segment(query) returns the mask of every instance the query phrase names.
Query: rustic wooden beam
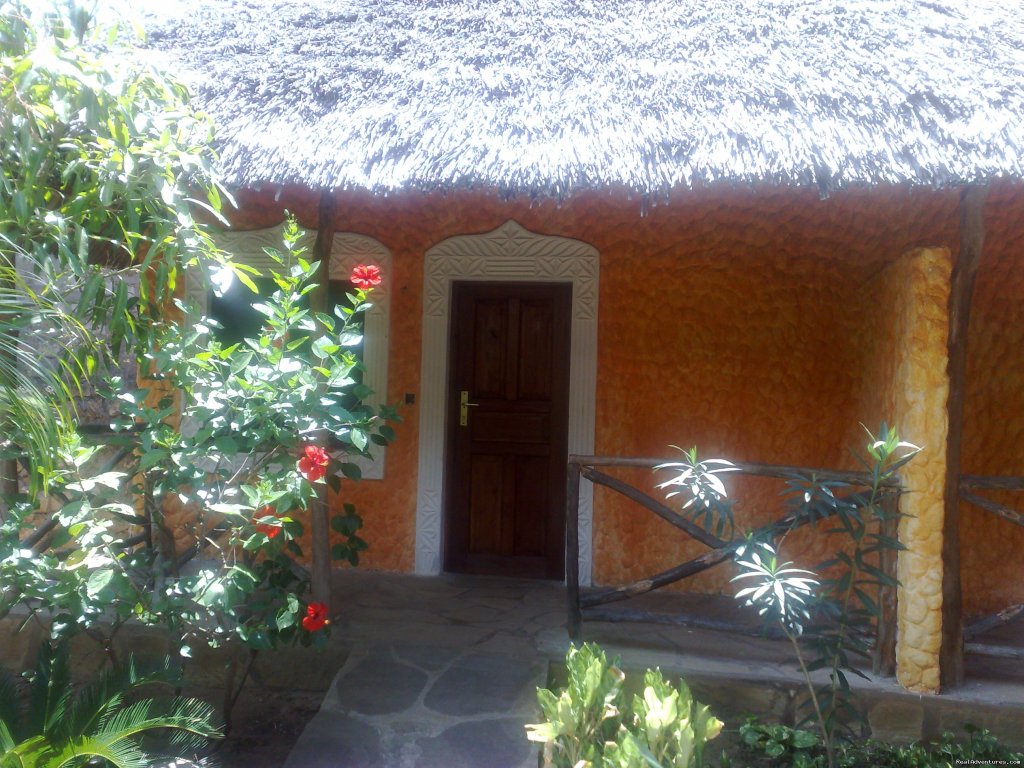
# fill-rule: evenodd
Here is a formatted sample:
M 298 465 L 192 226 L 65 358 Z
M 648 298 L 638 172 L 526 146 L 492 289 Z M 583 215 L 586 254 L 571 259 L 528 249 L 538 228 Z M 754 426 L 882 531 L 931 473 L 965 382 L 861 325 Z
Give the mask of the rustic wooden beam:
M 581 470 L 584 477 L 594 483 L 606 486 L 628 498 L 657 515 L 669 523 L 703 544 L 713 549 L 717 549 L 727 546 L 727 542 L 720 539 L 709 533 L 700 526 L 680 515 L 665 505 L 648 496 L 638 489 L 620 480 L 592 468 L 584 466 Z
M 947 436 L 942 555 L 943 571 L 942 634 L 940 654 L 940 683 L 943 687 L 960 686 L 964 681 L 962 603 L 960 577 L 959 514 L 960 497 L 959 490 L 962 455 L 964 403 L 966 385 L 967 339 L 975 280 L 982 254 L 984 235 L 983 209 L 988 187 L 971 185 L 965 188 L 960 201 L 960 237 L 959 250 L 952 270 L 948 310 L 949 329 L 947 346 L 949 394 L 947 404 L 948 432 Z
M 961 491 L 969 489 L 1010 490 L 1018 491 L 1024 489 L 1024 477 L 1018 476 L 987 476 L 963 475 L 960 479 L 960 487 Z
M 771 639 L 784 639 L 785 635 L 781 630 L 773 627 L 765 628 L 741 622 L 707 618 L 689 614 L 673 614 L 634 609 L 618 608 L 614 609 L 598 608 L 586 608 L 583 617 L 589 620 L 615 623 L 622 622 L 639 622 L 681 626 L 722 631 L 756 637 L 767 637 Z
M 1019 616 L 1024 612 L 1024 603 L 1013 605 L 996 613 L 976 621 L 964 629 L 965 640 L 970 639 L 1010 622 Z
M 651 467 L 664 463 L 665 459 L 569 455 L 567 482 L 566 547 L 566 573 L 569 635 L 575 641 L 581 640 L 583 619 L 614 621 L 648 621 L 685 624 L 715 629 L 733 629 L 734 624 L 630 610 L 600 610 L 598 606 L 647 593 L 710 568 L 732 558 L 736 550 L 746 539 L 721 540 L 629 484 L 592 468 L 596 466 Z M 619 492 L 713 549 L 704 555 L 628 585 L 594 591 L 581 596 L 578 577 L 578 496 L 580 476 Z M 895 669 L 895 590 L 879 592 L 883 611 L 873 643 L 876 648 L 874 663 L 876 673 L 892 675 Z M 760 464 L 737 465 L 743 471 L 784 478 L 814 473 L 821 479 L 839 479 L 856 484 L 869 484 L 869 474 Z M 896 537 L 900 480 L 895 475 L 883 485 L 896 487 L 896 492 L 887 491 L 881 502 L 886 510 L 883 532 L 892 538 Z M 791 511 L 778 520 L 759 529 L 757 533 L 776 536 L 811 523 L 810 518 Z M 866 493 L 858 490 L 836 501 L 862 506 L 867 502 Z M 882 568 L 895 579 L 895 552 L 883 552 Z M 815 521 L 833 516 L 837 511 L 831 508 Z
M 1017 525 L 1024 526 L 1024 514 L 1008 506 L 989 500 L 967 491 L 960 491 L 960 500 L 967 502 L 996 515 Z
M 744 462 L 735 462 L 732 466 L 742 473 L 789 480 L 795 476 L 805 477 L 814 474 L 819 480 L 840 481 L 852 484 L 870 486 L 872 482 L 872 476 L 870 472 L 833 470 L 828 469 Z M 650 468 L 672 462 L 672 458 L 628 457 L 618 457 L 579 455 L 570 455 L 568 461 L 590 467 L 613 466 L 628 468 Z M 899 479 L 893 476 L 882 483 L 883 487 L 895 487 L 899 485 Z
M 565 560 L 567 595 L 567 608 L 568 612 L 567 627 L 571 641 L 579 643 L 582 637 L 582 622 L 580 606 L 579 563 L 579 506 L 580 464 L 569 463 L 567 470 L 566 516 L 566 555 Z
M 1009 646 L 1002 646 L 972 642 L 965 645 L 965 651 L 972 654 L 992 657 L 1024 660 L 1024 648 Z
M 326 484 L 319 486 L 318 496 L 311 503 L 311 553 L 312 557 L 311 586 L 313 600 L 331 605 L 331 588 L 330 581 L 331 569 L 329 513 Z M 317 278 L 317 287 L 310 294 L 310 308 L 313 313 L 326 313 L 328 306 L 329 270 L 330 256 L 336 225 L 336 196 L 334 191 L 325 189 L 321 192 L 315 254 L 320 263 L 320 269 Z M 329 436 L 322 430 L 316 434 L 315 443 L 328 450 Z
M 726 542 L 703 555 L 628 585 L 595 591 L 579 598 L 578 603 L 585 608 L 622 600 L 645 593 L 704 571 L 732 557 L 737 549 L 747 541 L 745 537 Z M 811 520 L 806 517 L 797 518 L 792 512 L 777 521 L 761 527 L 754 532 L 755 538 L 766 533 L 775 536 L 810 524 Z M 896 495 L 891 495 L 891 501 L 884 502 L 892 505 L 892 515 L 889 533 L 897 526 Z M 866 501 L 863 494 L 857 493 L 844 498 Z M 837 513 L 833 510 L 817 520 L 825 520 Z M 895 579 L 895 563 L 888 565 Z M 893 624 L 895 611 L 893 606 Z
M 622 600 L 639 595 L 699 573 L 731 558 L 735 552 L 732 548 L 716 549 L 701 556 L 631 584 L 590 593 L 580 598 L 579 602 L 584 608 Z

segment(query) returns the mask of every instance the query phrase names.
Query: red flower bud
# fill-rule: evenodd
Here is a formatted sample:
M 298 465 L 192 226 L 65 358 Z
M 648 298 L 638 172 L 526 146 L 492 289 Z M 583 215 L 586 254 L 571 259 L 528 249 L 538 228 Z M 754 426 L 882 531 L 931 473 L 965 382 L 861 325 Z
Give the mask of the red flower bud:
M 307 604 L 306 615 L 301 621 L 303 628 L 310 632 L 314 632 L 318 631 L 330 623 L 327 617 L 327 605 L 323 603 L 314 603 Z

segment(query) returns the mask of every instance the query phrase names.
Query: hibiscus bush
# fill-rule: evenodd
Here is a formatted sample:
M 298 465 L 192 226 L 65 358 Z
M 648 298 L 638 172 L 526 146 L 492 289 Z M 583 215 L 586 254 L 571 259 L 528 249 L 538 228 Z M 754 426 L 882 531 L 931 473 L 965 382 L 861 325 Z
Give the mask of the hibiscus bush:
M 360 479 L 359 459 L 394 436 L 386 422 L 392 411 L 370 409 L 357 375 L 360 323 L 370 290 L 384 278 L 374 264 L 355 269 L 348 303 L 330 315 L 309 310 L 318 266 L 297 249 L 299 231 L 291 221 L 273 279 L 275 292 L 253 304 L 266 320 L 259 332 L 237 344 L 220 343 L 214 322 L 176 300 L 186 271 L 200 278 L 219 268 L 255 290 L 252 271 L 217 250 L 203 221 L 218 218 L 222 199 L 231 200 L 217 177 L 210 121 L 190 108 L 184 86 L 133 57 L 115 38 L 88 38 L 88 17 L 70 3 L 56 10 L 18 0 L 0 4 L 0 173 L 0 473 L 21 491 L 0 498 L 0 619 L 16 608 L 45 628 L 54 644 L 80 631 L 100 641 L 114 660 L 119 629 L 129 620 L 163 628 L 183 658 L 197 645 L 232 645 L 250 660 L 256 651 L 290 643 L 321 644 L 329 627 L 328 606 L 311 598 L 303 544 L 311 506 L 343 478 Z M 362 520 L 350 504 L 332 519 L 335 557 L 356 565 L 367 544 L 358 536 Z M 100 435 L 79 429 L 73 399 L 84 392 L 104 397 L 113 430 Z M 142 374 L 116 378 L 126 359 Z
M 111 379 L 105 393 L 120 404 L 120 413 L 102 447 L 78 436 L 63 447 L 61 464 L 48 488 L 52 514 L 41 523 L 36 505 L 25 497 L 13 505 L 0 530 L 0 614 L 19 603 L 35 614 L 47 615 L 55 639 L 85 630 L 113 650 L 113 636 L 128 619 L 165 628 L 184 657 L 197 644 L 216 646 L 228 643 L 254 651 L 295 643 L 318 645 L 325 641 L 329 606 L 311 600 L 302 546 L 309 509 L 328 484 L 361 477 L 357 459 L 395 436 L 386 422 L 396 414 L 364 404 L 369 391 L 357 382 L 359 325 L 380 272 L 362 267 L 352 276 L 356 289 L 331 317 L 306 307 L 318 267 L 296 247 L 301 232 L 290 220 L 273 278 L 277 291 L 253 307 L 266 318 L 258 336 L 227 346 L 217 340 L 216 323 L 178 301 L 179 314 L 154 323 L 153 342 L 141 363 L 149 387 Z M 366 543 L 357 535 L 363 521 L 348 503 L 331 523 L 339 538 L 333 554 L 355 565 Z

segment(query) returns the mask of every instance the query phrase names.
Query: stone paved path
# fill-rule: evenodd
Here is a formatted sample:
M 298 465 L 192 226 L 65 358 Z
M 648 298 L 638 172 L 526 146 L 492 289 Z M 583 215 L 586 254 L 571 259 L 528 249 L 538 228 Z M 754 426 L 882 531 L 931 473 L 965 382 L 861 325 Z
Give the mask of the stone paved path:
M 546 682 L 547 664 L 500 655 L 398 643 L 354 652 L 336 679 L 316 718 L 307 728 L 286 764 L 294 768 L 344 766 L 353 768 L 423 766 L 516 768 L 536 764 L 536 755 L 524 736 L 523 724 L 535 719 L 535 689 Z
M 524 724 L 540 719 L 534 691 L 546 683 L 551 663 L 563 660 L 567 644 L 564 586 L 548 582 L 446 576 L 431 578 L 348 570 L 335 575 L 332 647 L 347 647 L 348 654 L 319 711 L 303 733 L 285 765 L 290 768 L 536 768 L 537 750 L 525 738 Z M 599 641 L 610 656 L 620 655 L 626 672 L 655 666 L 682 674 L 714 713 L 741 723 L 743 711 L 775 718 L 790 710 L 800 676 L 787 643 L 714 631 L 638 624 L 587 623 L 583 629 L 586 639 Z M 1004 739 L 1024 735 L 1024 671 L 973 660 L 973 681 L 950 695 L 922 698 L 905 693 L 893 680 L 854 681 L 878 735 L 911 739 L 970 721 L 991 728 Z M 709 617 L 736 608 L 732 600 L 698 596 L 665 596 L 663 600 L 686 600 L 688 609 Z
M 547 684 L 548 658 L 537 653 L 538 644 L 548 642 L 564 653 L 564 590 L 550 583 L 448 578 L 429 580 L 375 575 L 370 582 L 360 573 L 341 580 L 336 593 L 344 606 L 334 631 L 354 644 L 314 720 L 307 727 L 286 763 L 286 768 L 517 768 L 537 765 L 536 748 L 525 739 L 524 724 L 537 720 L 536 688 Z

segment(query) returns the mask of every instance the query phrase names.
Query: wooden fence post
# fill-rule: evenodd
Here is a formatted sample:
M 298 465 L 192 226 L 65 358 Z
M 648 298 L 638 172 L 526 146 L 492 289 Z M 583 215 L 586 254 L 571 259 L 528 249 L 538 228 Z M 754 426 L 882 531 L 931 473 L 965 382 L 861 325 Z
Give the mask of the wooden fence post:
M 940 659 L 941 687 L 946 688 L 962 685 L 964 679 L 962 601 L 960 580 L 959 495 L 962 449 L 964 402 L 966 383 L 967 338 L 975 279 L 981 258 L 984 238 L 983 206 L 989 189 L 985 186 L 968 186 L 964 191 L 960 205 L 960 248 L 951 276 L 949 303 L 948 365 L 949 393 L 947 404 L 948 425 L 942 554 L 942 619 Z
M 879 589 L 878 601 L 880 612 L 877 620 L 875 649 L 873 655 L 873 671 L 876 675 L 891 677 L 895 676 L 896 656 L 897 607 L 897 590 L 895 584 L 897 576 L 897 551 L 883 546 L 879 551 L 879 568 L 887 576 L 893 580 L 893 585 L 882 584 Z M 886 492 L 882 505 L 885 517 L 879 523 L 881 534 L 892 539 L 898 539 L 898 515 L 899 491 Z

